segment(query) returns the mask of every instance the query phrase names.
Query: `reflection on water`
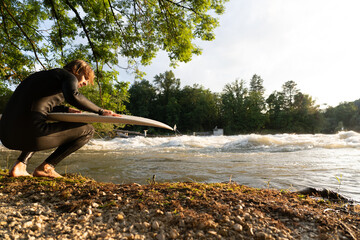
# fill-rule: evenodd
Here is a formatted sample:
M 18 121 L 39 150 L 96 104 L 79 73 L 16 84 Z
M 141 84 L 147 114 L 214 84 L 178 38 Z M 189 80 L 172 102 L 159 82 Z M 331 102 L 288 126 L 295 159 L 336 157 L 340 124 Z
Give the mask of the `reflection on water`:
M 140 137 L 125 139 L 114 139 L 109 141 L 97 140 L 92 141 L 82 149 L 61 162 L 57 168 L 60 173 L 79 173 L 99 181 L 122 183 L 137 182 L 143 185 L 156 174 L 156 181 L 187 181 L 210 182 L 225 182 L 231 180 L 243 184 L 255 187 L 271 187 L 281 189 L 299 190 L 305 187 L 328 188 L 349 197 L 360 200 L 360 194 L 358 188 L 360 184 L 360 134 L 353 132 L 343 132 L 333 135 L 298 135 L 290 134 L 268 135 L 251 135 L 204 137 L 187 136 L 163 138 L 148 138 Z M 0 145 L 0 167 L 6 167 L 13 163 L 19 153 L 14 151 L 9 151 Z M 30 172 L 51 153 L 49 151 L 36 153 L 29 165 Z

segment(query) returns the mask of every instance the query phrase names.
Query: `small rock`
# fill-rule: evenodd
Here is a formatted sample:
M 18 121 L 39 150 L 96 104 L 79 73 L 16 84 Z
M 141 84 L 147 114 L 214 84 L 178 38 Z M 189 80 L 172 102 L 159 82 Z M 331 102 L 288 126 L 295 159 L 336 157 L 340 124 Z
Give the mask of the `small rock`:
M 240 205 L 238 205 L 234 208 L 238 210 L 243 210 L 243 206 L 239 204 Z
M 263 240 L 269 239 L 268 238 L 268 237 L 266 233 L 262 232 L 257 232 L 255 235 L 256 239 Z
M 165 233 L 161 233 L 157 235 L 156 238 L 158 240 L 166 240 L 166 238 Z
M 116 218 L 116 220 L 121 221 L 125 219 L 123 218 L 125 218 L 123 214 L 119 213 Z
M 20 212 L 16 212 L 15 216 L 19 218 L 23 218 L 23 216 Z
M 245 213 L 244 216 L 245 220 L 247 221 L 251 221 L 252 219 L 251 215 L 249 213 Z
M 181 227 L 185 227 L 186 225 L 185 226 L 185 222 L 182 218 L 179 222 L 179 226 Z
M 39 231 L 42 227 L 41 223 L 37 223 L 33 225 L 31 229 L 34 231 Z
M 216 236 L 217 236 L 217 232 L 215 231 L 211 231 L 213 230 L 207 232 L 211 235 Z
M 157 214 L 163 215 L 164 213 L 164 212 L 158 209 L 156 211 Z
M 228 216 L 224 216 L 223 219 L 223 221 L 227 223 L 228 222 L 230 222 L 230 218 Z
M 134 225 L 130 225 L 128 229 L 128 230 L 130 233 L 134 233 L 135 232 L 135 228 Z
M 243 228 L 242 225 L 238 224 L 235 224 L 233 227 L 234 230 L 238 232 L 242 232 Z
M 153 230 L 158 230 L 160 226 L 158 220 L 157 222 L 156 220 L 152 222 L 152 226 L 151 224 Z
M 105 238 L 106 238 L 108 234 L 105 232 L 101 232 L 98 236 L 98 237 Z
M 199 238 L 204 238 L 205 236 L 203 231 L 201 230 L 197 232 L 198 239 Z
M 92 212 L 91 208 L 88 208 L 87 210 L 87 214 L 91 215 L 92 213 Z
M 243 220 L 245 219 L 239 216 L 236 216 L 234 220 L 235 220 L 235 222 L 240 224 L 244 224 L 245 221 Z
M 150 223 L 146 222 L 143 222 L 144 229 L 145 228 L 149 228 L 151 226 Z
M 169 233 L 169 235 L 171 239 L 175 239 L 179 237 L 179 235 L 180 235 L 176 229 L 171 229 Z
M 25 222 L 23 225 L 23 228 L 28 228 L 32 227 L 33 224 L 32 221 L 27 221 L 29 222 Z
M 35 213 L 37 215 L 42 215 L 43 211 L 42 209 L 37 209 Z

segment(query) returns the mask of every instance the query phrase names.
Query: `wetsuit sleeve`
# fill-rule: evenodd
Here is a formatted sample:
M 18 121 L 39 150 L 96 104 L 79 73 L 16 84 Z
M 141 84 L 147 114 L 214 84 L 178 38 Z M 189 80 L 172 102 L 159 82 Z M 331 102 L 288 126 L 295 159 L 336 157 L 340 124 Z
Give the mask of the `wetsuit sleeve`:
M 69 111 L 69 107 L 62 105 L 60 106 L 55 106 L 52 111 L 53 112 L 68 112 Z
M 100 114 L 101 115 L 103 111 L 103 109 L 99 107 L 88 99 L 78 91 L 78 85 L 77 87 L 78 82 L 75 76 L 73 76 L 64 80 L 62 84 L 62 91 L 64 95 L 65 100 L 70 104 L 75 107 L 81 110 Z

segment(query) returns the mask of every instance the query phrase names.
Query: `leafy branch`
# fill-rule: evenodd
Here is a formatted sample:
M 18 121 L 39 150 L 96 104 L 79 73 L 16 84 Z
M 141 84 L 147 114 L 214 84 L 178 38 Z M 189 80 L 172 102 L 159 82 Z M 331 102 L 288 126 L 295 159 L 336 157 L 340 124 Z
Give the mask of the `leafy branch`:
M 100 76 L 99 71 L 99 67 L 98 54 L 95 48 L 94 44 L 91 39 L 89 35 L 89 32 L 80 15 L 76 8 L 68 1 L 70 0 L 65 0 L 66 3 L 74 13 L 80 24 L 84 32 L 90 46 L 92 50 L 96 65 L 96 70 L 98 78 Z M 101 100 L 102 98 L 102 90 L 100 82 L 97 77 L 96 83 L 97 82 L 99 89 L 99 94 Z
M 37 53 L 36 47 L 31 39 L 26 32 L 21 26 L 20 24 L 13 15 L 6 5 L 5 2 L 2 1 L 3 5 L 4 8 L 9 15 L 25 37 L 27 39 L 31 46 L 36 59 L 45 70 L 47 68 L 43 65 L 38 56 Z

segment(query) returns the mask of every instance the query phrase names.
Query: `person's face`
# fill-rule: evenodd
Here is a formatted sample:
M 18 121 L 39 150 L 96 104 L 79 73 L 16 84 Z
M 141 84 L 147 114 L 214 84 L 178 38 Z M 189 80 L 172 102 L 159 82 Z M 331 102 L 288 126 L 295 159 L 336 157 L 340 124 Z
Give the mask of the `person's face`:
M 78 82 L 78 88 L 80 88 L 87 85 L 88 83 L 88 82 L 85 78 L 84 74 L 79 75 L 77 76 Z

